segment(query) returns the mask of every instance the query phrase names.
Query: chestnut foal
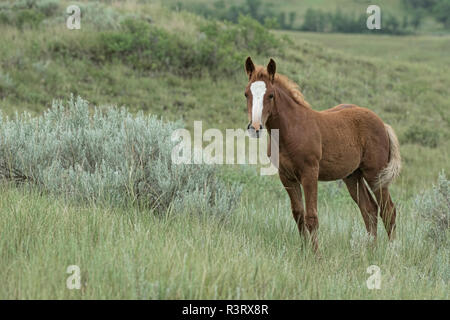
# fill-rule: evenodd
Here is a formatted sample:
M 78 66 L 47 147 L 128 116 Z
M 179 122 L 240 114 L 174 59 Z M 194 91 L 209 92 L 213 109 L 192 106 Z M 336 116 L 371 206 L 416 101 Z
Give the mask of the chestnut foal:
M 371 110 L 354 105 L 342 104 L 320 112 L 313 110 L 304 99 L 296 84 L 283 75 L 276 74 L 276 63 L 272 58 L 266 68 L 254 65 L 249 56 L 244 64 L 249 81 L 245 91 L 247 100 L 249 124 L 247 130 L 258 137 L 260 131 L 263 127 L 267 128 L 269 135 L 272 129 L 279 129 L 279 177 L 290 198 L 292 212 L 300 233 L 303 237 L 308 230 L 314 250 L 318 248 L 316 232 L 318 228 L 317 199 L 318 181 L 329 181 L 343 179 L 352 198 L 359 207 L 368 233 L 375 239 L 377 234 L 378 208 L 390 240 L 394 237 L 395 229 L 396 210 L 387 187 L 399 174 L 401 167 L 401 160 L 398 141 L 393 129 L 385 123 Z M 306 210 L 304 211 L 301 187 L 304 191 Z M 368 186 L 372 191 L 377 201 L 371 196 Z

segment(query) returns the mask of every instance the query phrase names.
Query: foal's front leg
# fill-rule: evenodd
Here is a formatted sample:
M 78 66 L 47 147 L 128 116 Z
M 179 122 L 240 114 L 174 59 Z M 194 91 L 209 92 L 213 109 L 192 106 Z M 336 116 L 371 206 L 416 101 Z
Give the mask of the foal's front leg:
M 318 250 L 317 231 L 319 225 L 318 221 L 317 206 L 318 175 L 318 166 L 307 169 L 303 171 L 301 178 L 301 183 L 303 187 L 305 196 L 306 213 L 305 220 L 306 227 L 310 234 L 313 248 L 316 252 Z
M 302 200 L 302 193 L 301 189 L 300 182 L 296 180 L 291 180 L 287 177 L 284 174 L 280 173 L 280 179 L 288 194 L 290 199 L 293 217 L 297 225 L 301 237 L 305 237 L 306 231 L 304 223 L 304 219 L 305 215 Z

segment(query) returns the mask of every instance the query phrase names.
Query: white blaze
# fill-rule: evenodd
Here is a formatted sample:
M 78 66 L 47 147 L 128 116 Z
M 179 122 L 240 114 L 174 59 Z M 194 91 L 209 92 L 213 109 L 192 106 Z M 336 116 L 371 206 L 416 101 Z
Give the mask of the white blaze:
M 252 122 L 254 123 L 258 123 L 262 124 L 261 117 L 262 119 L 263 103 L 263 98 L 266 91 L 266 86 L 264 81 L 256 81 L 251 84 L 250 89 L 253 97 L 252 104 Z

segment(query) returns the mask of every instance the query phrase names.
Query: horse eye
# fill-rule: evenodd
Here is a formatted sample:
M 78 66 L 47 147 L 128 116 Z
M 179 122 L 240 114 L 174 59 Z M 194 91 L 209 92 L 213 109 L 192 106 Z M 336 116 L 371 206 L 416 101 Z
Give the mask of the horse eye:
M 275 96 L 273 94 L 269 94 L 269 98 L 271 99 Z

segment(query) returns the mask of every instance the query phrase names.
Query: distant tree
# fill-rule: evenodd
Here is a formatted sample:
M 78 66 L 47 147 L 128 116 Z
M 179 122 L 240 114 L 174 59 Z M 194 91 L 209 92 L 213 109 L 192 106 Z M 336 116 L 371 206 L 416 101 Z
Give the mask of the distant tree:
M 319 10 L 315 10 L 311 8 L 308 8 L 305 14 L 304 21 L 302 25 L 301 30 L 308 31 L 322 32 L 325 31 L 325 27 L 327 20 L 326 16 L 323 12 Z
M 286 15 L 285 12 L 280 12 L 278 16 L 278 22 L 282 30 L 283 29 L 287 29 L 286 19 Z
M 442 23 L 446 28 L 450 28 L 450 0 L 441 0 L 434 6 L 433 11 L 433 15 L 436 19 L 438 21 Z
M 415 30 L 416 29 L 421 25 L 424 16 L 424 12 L 423 9 L 419 9 L 421 10 L 415 10 L 412 16 L 412 18 L 411 23 Z
M 386 16 L 385 16 L 382 29 L 383 31 L 383 28 L 386 33 L 391 33 L 395 34 L 399 32 L 399 28 L 400 24 L 397 18 L 393 15 L 388 15 Z
M 261 6 L 261 0 L 246 0 L 246 5 L 248 9 L 248 13 L 252 18 L 256 20 L 260 20 L 259 10 L 258 10 Z
M 240 7 L 234 5 L 233 4 L 225 14 L 223 19 L 228 20 L 232 22 L 237 23 L 239 15 L 241 14 L 245 14 L 245 12 L 243 13 Z
M 403 16 L 402 28 L 405 29 L 408 27 L 409 23 L 408 16 L 406 15 Z
M 294 24 L 296 16 L 296 12 L 292 11 L 290 12 L 289 13 L 288 18 L 286 18 L 286 14 L 285 12 L 281 12 L 278 16 L 278 18 L 279 24 L 281 29 L 289 30 L 293 30 L 294 28 Z
M 350 32 L 348 17 L 339 9 L 337 9 L 334 14 L 333 13 L 330 20 L 331 22 L 331 27 L 332 31 L 337 32 Z
M 289 11 L 289 29 L 294 29 L 294 25 L 296 18 L 296 13 L 295 11 L 291 11 L 290 13 Z
M 409 7 L 415 9 L 423 8 L 424 9 L 430 9 L 434 7 L 439 0 L 403 0 L 403 4 L 407 7 Z
M 425 15 L 429 15 L 435 18 L 439 22 L 443 24 L 445 28 L 450 28 L 450 0 L 403 0 L 403 5 L 414 10 L 413 17 L 412 25 L 417 29 L 420 24 L 422 19 Z
M 303 23 L 301 29 L 305 31 L 317 31 L 316 28 L 316 10 L 309 8 L 308 8 L 305 14 Z

